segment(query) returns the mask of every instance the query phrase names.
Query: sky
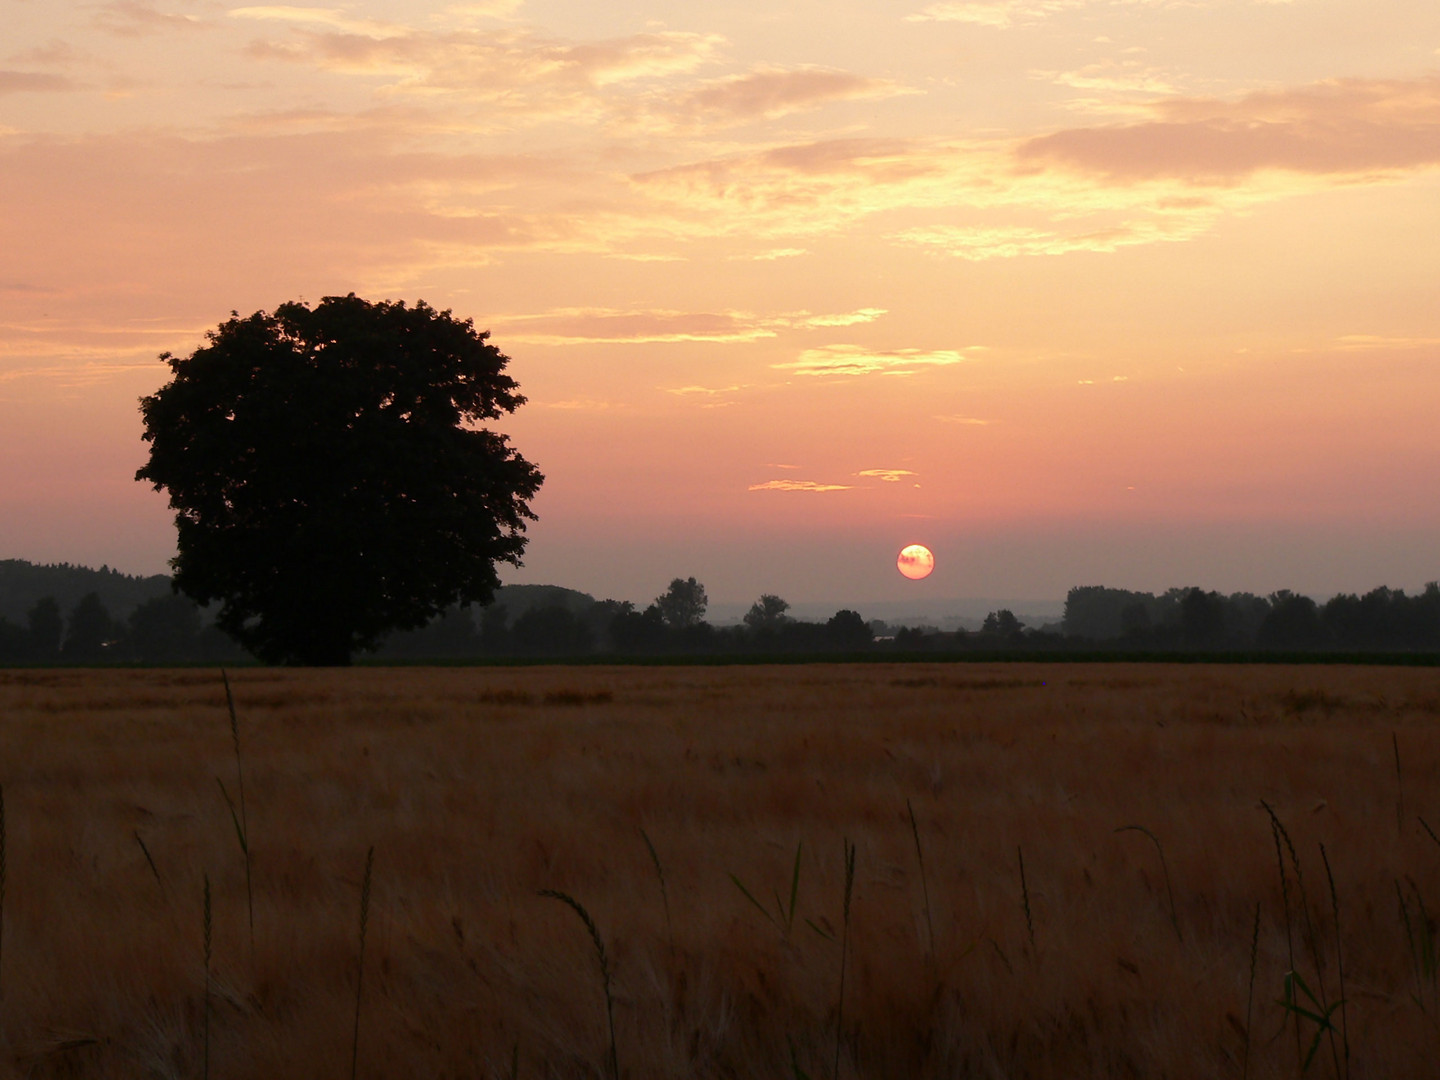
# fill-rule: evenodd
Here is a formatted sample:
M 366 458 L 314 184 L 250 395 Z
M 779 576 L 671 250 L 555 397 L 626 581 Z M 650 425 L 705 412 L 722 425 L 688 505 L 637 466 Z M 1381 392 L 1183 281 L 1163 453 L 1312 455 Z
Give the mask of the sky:
M 1440 7 L 1430 0 L 712 0 L 400 2 L 244 6 L 210 0 L 0 0 L 0 556 L 163 572 L 175 546 L 166 497 L 132 480 L 146 453 L 136 401 L 168 378 L 160 352 L 188 353 L 224 318 L 334 294 L 428 302 L 491 331 L 529 403 L 499 426 L 545 474 L 524 566 L 504 581 L 553 583 L 644 603 L 676 576 L 700 578 L 715 602 L 742 603 L 768 592 L 805 604 L 996 596 L 1058 598 L 1072 585 L 1310 592 L 1417 589 L 1440 570 Z M 918 583 L 896 573 L 895 553 L 913 541 L 934 549 L 936 572 Z

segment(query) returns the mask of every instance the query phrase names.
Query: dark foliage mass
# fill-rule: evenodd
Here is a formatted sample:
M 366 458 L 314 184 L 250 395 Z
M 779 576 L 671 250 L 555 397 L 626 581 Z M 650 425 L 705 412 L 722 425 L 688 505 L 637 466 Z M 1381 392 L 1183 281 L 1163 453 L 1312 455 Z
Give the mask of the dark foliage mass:
M 1284 590 L 1265 597 L 1176 588 L 1160 595 L 1099 587 L 1072 589 L 1060 625 L 1033 629 L 1008 609 L 991 612 L 978 630 L 945 632 L 928 626 L 889 626 L 846 609 L 821 622 L 791 618 L 789 604 L 774 593 L 761 596 L 738 625 L 715 626 L 703 620 L 704 587 L 692 578 L 678 579 L 647 608 L 555 586 L 517 585 L 498 588 L 488 606 L 450 605 L 419 628 L 392 633 L 364 655 L 378 661 L 452 661 L 600 656 L 847 656 L 894 653 L 1053 654 L 1115 650 L 1134 653 L 1440 653 L 1440 585 L 1432 584 L 1416 595 L 1381 587 L 1362 596 L 1341 594 L 1324 603 Z M 0 663 L 234 663 L 248 656 L 214 624 L 213 613 L 170 589 L 166 578 L 144 579 L 162 588 L 128 611 L 103 591 L 115 573 L 67 566 L 67 580 L 95 586 L 68 604 L 42 596 L 14 619 L 0 617 Z M 0 565 L 0 610 L 14 610 L 4 585 L 53 570 L 16 561 Z M 661 602 L 678 592 L 690 602 L 688 615 L 668 619 Z
M 201 604 L 218 604 L 217 625 L 270 663 L 343 664 L 393 631 L 419 628 L 456 603 L 488 602 L 499 585 L 496 562 L 519 565 L 526 541 L 523 529 L 543 476 L 496 432 L 477 426 L 513 411 L 524 401 L 505 369 L 509 360 L 471 324 L 421 303 L 370 303 L 351 294 L 230 319 L 208 334 L 206 344 L 185 358 L 166 355 L 174 380 L 140 403 L 151 456 L 136 478 L 167 490 L 176 516 L 179 554 L 173 562 L 177 589 Z

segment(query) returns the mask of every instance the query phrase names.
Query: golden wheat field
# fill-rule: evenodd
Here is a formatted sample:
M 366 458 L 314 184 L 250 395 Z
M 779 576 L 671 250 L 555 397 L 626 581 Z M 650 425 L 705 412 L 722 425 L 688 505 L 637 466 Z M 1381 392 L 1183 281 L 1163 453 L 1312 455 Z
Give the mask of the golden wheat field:
M 1421 821 L 1440 827 L 1440 672 L 1430 668 L 1030 664 L 278 670 L 233 671 L 234 733 L 219 671 L 0 670 L 0 762 L 5 850 L 0 956 L 0 1072 L 23 1077 L 606 1077 L 874 1077 L 1422 1077 L 1436 1074 L 1440 1051 L 1435 914 L 1440 913 L 1440 845 Z

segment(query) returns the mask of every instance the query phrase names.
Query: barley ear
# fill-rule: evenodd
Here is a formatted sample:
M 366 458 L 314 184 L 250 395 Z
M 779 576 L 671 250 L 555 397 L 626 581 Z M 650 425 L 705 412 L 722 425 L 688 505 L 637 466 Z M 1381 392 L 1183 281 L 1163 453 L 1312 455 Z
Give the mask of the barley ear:
M 588 932 L 595 950 L 600 969 L 606 1005 L 609 1034 L 609 1074 L 612 1080 L 620 1079 L 614 1019 L 612 983 L 609 959 L 603 940 L 594 919 L 579 901 L 564 892 L 546 889 L 539 892 L 541 896 L 559 901 L 570 907 L 581 920 Z

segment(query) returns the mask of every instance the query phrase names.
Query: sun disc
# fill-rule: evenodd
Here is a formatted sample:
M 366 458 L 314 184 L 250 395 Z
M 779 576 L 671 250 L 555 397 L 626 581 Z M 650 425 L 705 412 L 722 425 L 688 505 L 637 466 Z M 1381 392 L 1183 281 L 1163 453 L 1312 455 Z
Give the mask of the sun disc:
M 897 568 L 902 575 L 911 580 L 923 579 L 932 573 L 935 563 L 934 555 L 926 546 L 918 544 L 911 544 L 902 549 L 897 559 Z

